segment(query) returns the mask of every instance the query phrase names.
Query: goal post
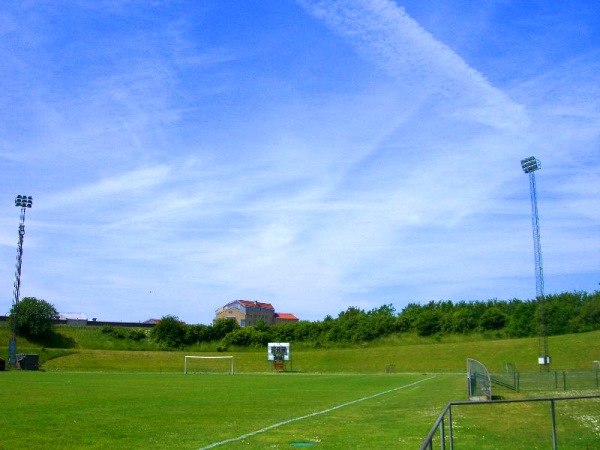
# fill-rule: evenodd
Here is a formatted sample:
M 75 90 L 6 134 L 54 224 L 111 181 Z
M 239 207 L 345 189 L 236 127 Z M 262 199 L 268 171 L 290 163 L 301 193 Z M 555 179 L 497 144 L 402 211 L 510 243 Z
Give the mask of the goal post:
M 220 360 L 225 362 L 228 360 L 227 366 L 229 367 L 229 374 L 232 375 L 235 373 L 235 359 L 233 355 L 229 356 L 194 356 L 188 355 L 184 357 L 184 374 L 190 373 L 190 369 L 189 364 L 192 360 Z

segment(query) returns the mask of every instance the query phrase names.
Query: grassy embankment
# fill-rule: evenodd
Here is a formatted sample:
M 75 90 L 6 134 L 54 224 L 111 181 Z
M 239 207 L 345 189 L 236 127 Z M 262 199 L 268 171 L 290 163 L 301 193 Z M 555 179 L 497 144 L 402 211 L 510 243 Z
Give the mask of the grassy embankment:
M 434 373 L 465 373 L 467 358 L 477 359 L 487 366 L 490 371 L 499 372 L 503 363 L 514 363 L 518 371 L 525 372 L 537 371 L 538 339 L 534 338 L 497 340 L 475 336 L 448 336 L 441 339 L 425 339 L 412 335 L 398 335 L 373 343 L 346 348 L 312 349 L 292 343 L 292 369 L 297 372 L 312 373 L 384 373 L 387 366 L 393 365 L 396 372 Z M 85 371 L 134 371 L 175 372 L 182 371 L 184 354 L 200 354 L 213 355 L 235 354 L 237 372 L 261 372 L 270 370 L 265 349 L 236 349 L 223 353 L 216 353 L 217 343 L 209 343 L 179 351 L 157 351 L 157 346 L 148 338 L 136 341 L 116 337 L 97 328 L 58 327 L 55 342 L 67 348 L 42 347 L 19 337 L 18 353 L 39 353 L 42 368 L 46 370 Z M 600 360 L 600 331 L 586 333 L 549 337 L 549 345 L 553 370 L 591 370 L 593 360 Z M 0 340 L 8 343 L 9 330 L 0 327 Z M 7 347 L 0 346 L 0 355 L 7 355 Z

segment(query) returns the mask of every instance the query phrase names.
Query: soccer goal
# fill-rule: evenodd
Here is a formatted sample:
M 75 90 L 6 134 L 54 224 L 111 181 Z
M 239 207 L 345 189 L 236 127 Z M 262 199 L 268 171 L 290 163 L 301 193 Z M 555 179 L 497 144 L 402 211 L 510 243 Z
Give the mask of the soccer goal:
M 235 372 L 235 360 L 234 356 L 184 356 L 184 374 L 193 373 L 223 373 L 228 370 L 228 374 L 233 375 Z

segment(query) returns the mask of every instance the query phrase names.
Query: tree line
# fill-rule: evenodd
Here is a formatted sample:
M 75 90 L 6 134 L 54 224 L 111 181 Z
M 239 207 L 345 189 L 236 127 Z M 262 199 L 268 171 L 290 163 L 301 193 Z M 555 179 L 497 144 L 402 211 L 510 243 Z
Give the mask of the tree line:
M 399 314 L 391 304 L 366 311 L 357 307 L 350 307 L 335 318 L 328 316 L 322 321 L 303 321 L 268 325 L 262 322 L 254 326 L 240 327 L 234 319 L 221 319 L 210 325 L 186 325 L 173 316 L 165 316 L 151 332 L 154 339 L 163 344 L 165 348 L 176 348 L 201 342 L 220 340 L 223 348 L 230 346 L 251 347 L 263 347 L 269 342 L 303 342 L 315 347 L 326 346 L 332 343 L 345 344 L 365 343 L 399 333 L 415 333 L 420 336 L 439 336 L 453 334 L 491 333 L 494 337 L 503 338 L 534 337 L 539 335 L 540 303 L 536 300 L 526 300 L 513 299 L 508 301 L 495 300 L 467 302 L 433 301 L 426 304 L 410 303 Z M 545 326 L 547 335 L 555 335 L 584 332 L 600 329 L 600 291 L 592 294 L 584 292 L 572 292 L 546 296 L 543 303 L 544 307 Z
M 164 316 L 159 323 L 151 329 L 149 337 L 165 350 L 181 348 L 195 344 L 219 342 L 221 350 L 231 346 L 244 347 L 264 347 L 269 342 L 301 342 L 313 347 L 324 347 L 334 344 L 359 344 L 400 333 L 414 333 L 422 337 L 478 333 L 499 338 L 533 337 L 539 335 L 540 301 L 514 299 L 506 301 L 495 300 L 469 302 L 433 301 L 426 304 L 410 303 L 399 314 L 391 304 L 366 311 L 357 307 L 350 307 L 335 317 L 328 316 L 322 321 L 301 321 L 269 325 L 261 321 L 256 326 L 240 327 L 234 319 L 220 319 L 209 325 L 192 325 L 186 324 L 173 315 Z M 600 291 L 591 294 L 584 292 L 570 292 L 546 296 L 543 301 L 545 325 L 547 336 L 583 332 L 600 329 Z M 20 335 L 42 340 L 52 332 L 57 313 L 54 306 L 43 300 L 29 297 L 23 299 L 19 304 L 17 328 Z M 146 333 L 136 330 L 123 334 L 111 327 L 106 327 L 102 332 L 113 333 L 117 337 L 137 340 L 147 338 Z M 9 319 L 12 323 L 13 313 L 12 309 Z

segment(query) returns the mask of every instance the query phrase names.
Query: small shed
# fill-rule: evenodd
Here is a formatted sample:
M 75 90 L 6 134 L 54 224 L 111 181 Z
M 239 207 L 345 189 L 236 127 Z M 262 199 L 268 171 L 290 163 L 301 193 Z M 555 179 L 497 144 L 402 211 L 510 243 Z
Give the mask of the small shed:
M 17 362 L 16 367 L 23 370 L 39 370 L 39 355 L 35 354 L 17 354 L 16 357 Z
M 87 317 L 82 313 L 59 313 L 59 320 L 64 321 L 66 325 L 71 326 L 78 326 L 83 327 L 87 326 Z

